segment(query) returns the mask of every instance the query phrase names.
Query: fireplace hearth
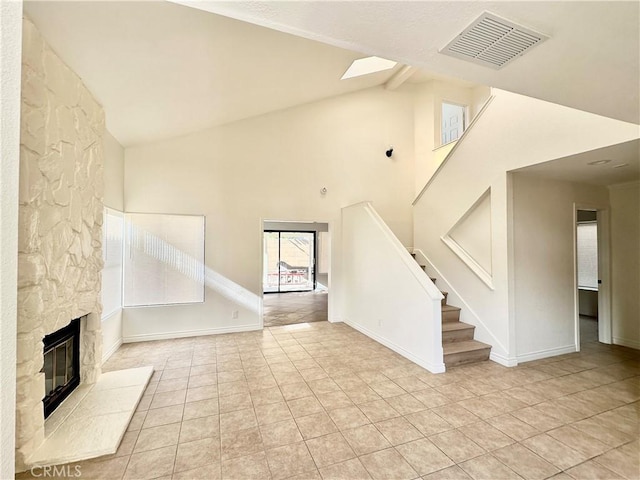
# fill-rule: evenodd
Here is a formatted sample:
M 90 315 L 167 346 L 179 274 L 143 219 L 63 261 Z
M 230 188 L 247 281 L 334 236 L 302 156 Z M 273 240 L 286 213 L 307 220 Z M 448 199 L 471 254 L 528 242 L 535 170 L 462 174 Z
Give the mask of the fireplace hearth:
M 45 375 L 44 417 L 47 418 L 60 404 L 80 384 L 79 359 L 80 331 L 80 319 L 75 319 L 67 326 L 51 334 L 44 337 L 44 363 L 42 371 Z

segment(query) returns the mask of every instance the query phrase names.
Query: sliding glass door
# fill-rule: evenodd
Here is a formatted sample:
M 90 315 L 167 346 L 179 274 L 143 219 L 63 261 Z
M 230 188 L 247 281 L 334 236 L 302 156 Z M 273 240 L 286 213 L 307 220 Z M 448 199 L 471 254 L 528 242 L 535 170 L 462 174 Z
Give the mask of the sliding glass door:
M 264 293 L 310 291 L 315 289 L 315 232 L 264 231 L 264 248 L 263 289 Z

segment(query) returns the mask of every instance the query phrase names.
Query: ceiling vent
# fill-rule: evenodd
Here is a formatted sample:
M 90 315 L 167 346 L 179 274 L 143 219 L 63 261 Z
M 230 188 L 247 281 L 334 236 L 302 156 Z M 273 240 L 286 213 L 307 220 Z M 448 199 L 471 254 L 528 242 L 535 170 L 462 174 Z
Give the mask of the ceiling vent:
M 546 40 L 547 36 L 487 12 L 483 14 L 441 50 L 440 53 L 451 56 L 495 69 L 500 69 L 526 52 L 536 45 Z

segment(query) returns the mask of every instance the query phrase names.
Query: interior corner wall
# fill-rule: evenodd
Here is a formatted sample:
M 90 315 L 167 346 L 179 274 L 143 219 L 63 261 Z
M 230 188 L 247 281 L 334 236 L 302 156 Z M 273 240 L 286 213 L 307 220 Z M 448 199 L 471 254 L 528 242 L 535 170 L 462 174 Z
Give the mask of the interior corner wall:
M 516 344 L 518 361 L 522 362 L 575 351 L 575 329 L 574 204 L 609 206 L 609 194 L 607 188 L 603 187 L 559 181 L 515 173 L 513 179 L 514 288 Z
M 0 386 L 0 467 L 0 478 L 7 479 L 14 478 L 15 469 L 16 355 L 17 321 L 17 255 L 19 160 L 22 21 L 22 0 L 12 2 L 0 2 L 0 82 L 2 86 L 0 90 L 0 103 L 2 107 L 2 115 L 0 119 L 0 199 L 0 229 L 3 233 L 0 237 Z
M 315 221 L 328 223 L 331 234 L 331 292 L 329 296 L 329 320 L 342 321 L 340 258 L 350 252 L 340 252 L 340 220 L 342 207 L 369 199 L 403 244 L 411 246 L 413 231 L 411 203 L 413 199 L 414 161 L 413 91 L 408 87 L 390 91 L 377 87 L 263 115 L 190 135 L 125 149 L 125 211 L 206 215 L 206 242 L 205 249 L 207 285 L 204 304 L 133 308 L 125 308 L 123 330 L 125 341 L 262 328 L 260 308 L 251 308 L 243 299 L 262 299 L 262 220 Z M 394 156 L 388 159 L 384 153 L 390 144 L 394 146 Z
M 120 211 L 124 211 L 124 149 L 117 140 L 107 131 L 105 131 L 104 140 L 104 206 Z M 122 334 L 122 310 L 121 308 L 102 319 L 103 351 L 103 361 L 106 361 L 111 354 L 115 352 L 122 343 L 123 339 Z
M 611 264 L 612 294 L 611 309 L 613 343 L 640 349 L 640 297 L 638 293 L 640 289 L 640 182 L 613 186 L 609 188 L 611 211 Z
M 116 139 L 107 131 L 105 131 L 104 140 L 104 206 L 120 211 L 124 211 L 124 149 Z

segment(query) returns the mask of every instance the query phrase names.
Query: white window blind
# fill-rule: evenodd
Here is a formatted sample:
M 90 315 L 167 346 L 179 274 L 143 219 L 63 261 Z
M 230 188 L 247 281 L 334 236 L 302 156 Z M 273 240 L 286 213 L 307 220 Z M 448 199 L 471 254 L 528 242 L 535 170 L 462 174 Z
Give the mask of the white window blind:
M 204 302 L 204 290 L 205 268 L 204 260 L 205 224 L 204 216 L 157 214 L 125 214 L 125 245 L 124 306 L 141 306 L 193 303 Z
M 104 208 L 103 233 L 103 254 L 104 266 L 102 274 L 102 302 L 103 306 L 102 319 L 106 318 L 118 310 L 122 308 L 123 251 L 124 221 L 124 213 L 108 208 Z
M 597 253 L 598 249 L 597 244 L 597 222 L 591 222 L 589 223 L 581 223 L 577 225 L 577 246 L 578 268 L 578 287 L 583 289 L 598 290 L 598 260 Z

